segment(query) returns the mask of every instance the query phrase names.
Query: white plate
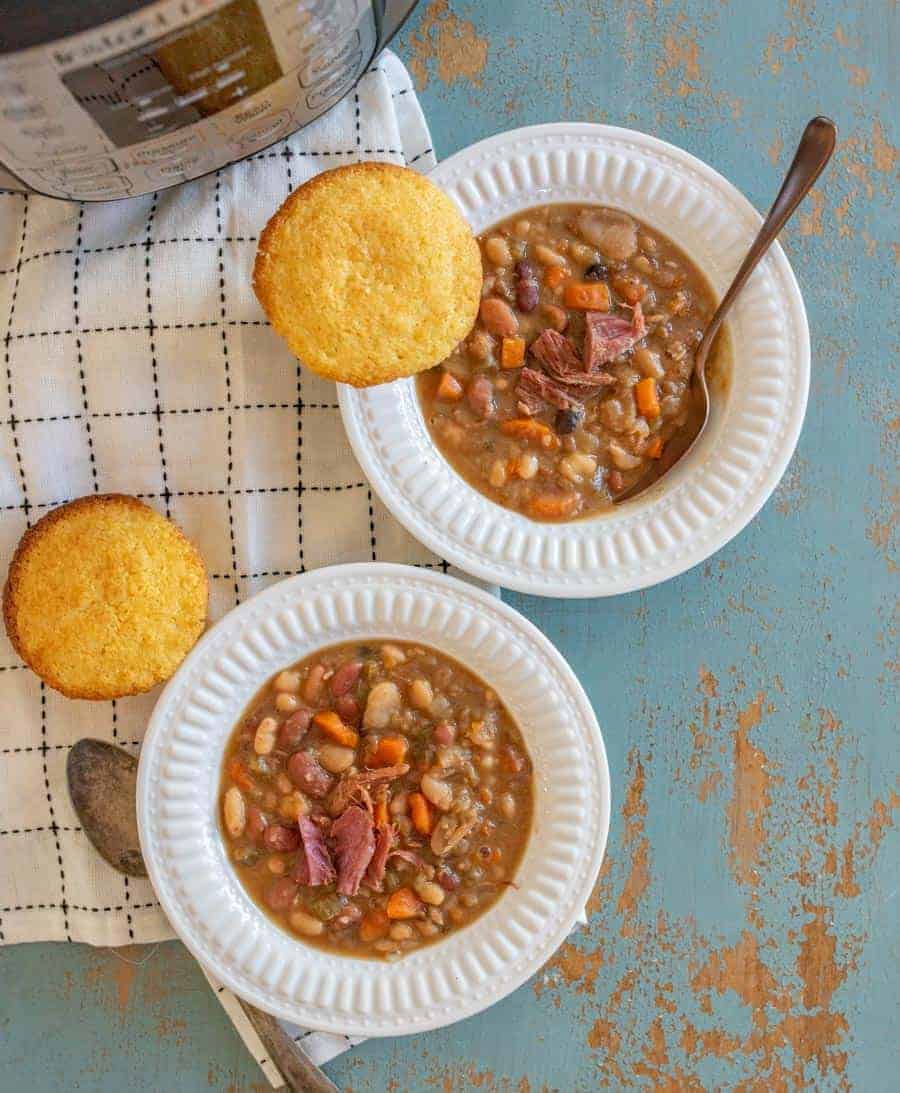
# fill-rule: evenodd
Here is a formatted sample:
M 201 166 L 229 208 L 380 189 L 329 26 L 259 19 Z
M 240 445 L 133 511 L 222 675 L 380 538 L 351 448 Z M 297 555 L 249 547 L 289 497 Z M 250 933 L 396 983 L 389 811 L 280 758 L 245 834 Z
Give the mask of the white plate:
M 198 960 L 236 993 L 263 1009 L 305 1027 L 362 1036 L 406 1034 L 439 1027 L 482 1010 L 520 985 L 552 955 L 584 909 L 602 861 L 610 815 L 609 773 L 601 734 L 587 696 L 559 653 L 535 627 L 495 597 L 454 578 L 409 567 L 373 563 L 324 568 L 274 585 L 223 618 L 200 642 L 169 683 L 155 709 L 141 753 L 137 794 L 141 846 L 154 888 L 174 929 Z M 318 950 L 287 934 L 253 904 L 226 858 L 219 829 L 217 797 L 224 744 L 251 697 L 276 671 L 325 645 L 379 636 L 428 643 L 459 660 L 496 689 L 520 727 L 535 766 L 535 825 L 516 879 L 518 884 L 472 925 L 393 964 L 343 957 Z
M 438 452 L 430 437 L 411 380 L 365 389 L 339 388 L 343 418 L 353 449 L 372 485 L 395 517 L 424 544 L 461 568 L 488 581 L 525 592 L 550 596 L 585 597 L 617 594 L 653 585 L 698 564 L 731 539 L 751 520 L 775 488 L 795 448 L 805 412 L 809 381 L 809 333 L 801 295 L 788 261 L 777 243 L 747 284 L 729 320 L 735 363 L 727 396 L 714 402 L 714 415 L 701 444 L 655 490 L 609 514 L 567 524 L 540 524 L 495 504 L 464 481 Z M 544 203 L 582 201 L 622 207 L 672 238 L 704 272 L 721 298 L 762 220 L 738 190 L 704 163 L 676 147 L 638 132 L 604 125 L 553 124 L 515 130 L 478 143 L 443 162 L 429 175 L 455 200 L 476 233 L 524 208 Z

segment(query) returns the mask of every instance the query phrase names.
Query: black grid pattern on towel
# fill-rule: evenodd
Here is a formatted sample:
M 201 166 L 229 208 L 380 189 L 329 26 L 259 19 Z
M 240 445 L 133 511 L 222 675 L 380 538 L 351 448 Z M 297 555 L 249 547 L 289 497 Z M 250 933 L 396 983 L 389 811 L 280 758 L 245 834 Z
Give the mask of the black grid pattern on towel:
M 271 331 L 248 286 L 257 238 L 269 214 L 291 190 L 322 169 L 356 159 L 377 158 L 399 163 L 429 162 L 431 148 L 387 140 L 370 118 L 376 93 L 403 105 L 409 88 L 374 87 L 384 76 L 377 67 L 365 76 L 356 94 L 338 108 L 347 112 L 341 145 L 308 148 L 309 134 L 294 135 L 276 147 L 194 184 L 121 204 L 76 206 L 0 191 L 0 317 L 6 398 L 0 400 L 0 548 L 4 570 L 23 531 L 52 508 L 79 495 L 131 492 L 175 520 L 200 547 L 211 576 L 212 618 L 273 581 L 328 563 L 379 558 L 444 569 L 444 564 L 409 538 L 382 509 L 352 458 L 344 436 L 333 386 L 302 369 Z M 0 942 L 52 938 L 119 944 L 162 930 L 158 906 L 147 881 L 124 879 L 97 863 L 65 791 L 65 762 L 72 744 L 88 734 L 137 749 L 156 694 L 106 703 L 72 703 L 25 671 L 4 635 L 0 659 L 0 699 L 6 716 L 0 730 L 0 905 Z

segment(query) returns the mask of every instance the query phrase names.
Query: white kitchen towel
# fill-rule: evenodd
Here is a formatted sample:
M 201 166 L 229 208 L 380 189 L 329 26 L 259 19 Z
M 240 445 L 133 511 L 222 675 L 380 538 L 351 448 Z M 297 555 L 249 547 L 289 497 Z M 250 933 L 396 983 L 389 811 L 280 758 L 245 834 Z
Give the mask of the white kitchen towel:
M 303 370 L 269 328 L 251 290 L 250 275 L 259 231 L 291 190 L 321 170 L 361 159 L 379 159 L 427 170 L 435 163 L 430 137 L 407 72 L 395 56 L 384 52 L 349 97 L 311 127 L 244 161 L 191 184 L 119 203 L 80 205 L 0 191 L 0 336 L 3 340 L 3 379 L 0 396 L 0 563 L 4 572 L 25 527 L 62 502 L 82 495 L 118 491 L 137 495 L 176 521 L 198 545 L 210 570 L 212 620 L 276 579 L 327 564 L 372 559 L 445 568 L 445 564 L 410 538 L 377 501 L 348 448 L 332 385 Z M 137 750 L 157 693 L 109 703 L 72 702 L 46 687 L 19 661 L 4 635 L 0 661 L 0 943 L 65 940 L 112 946 L 174 937 L 147 881 L 122 878 L 99 858 L 81 831 L 66 791 L 65 766 L 71 744 L 83 736 L 100 737 Z M 291 1030 L 319 1062 L 348 1047 L 347 1039 Z M 256 1057 L 263 1061 L 262 1048 L 233 998 L 221 990 L 220 997 Z M 266 1074 L 277 1083 L 278 1073 L 266 1063 Z

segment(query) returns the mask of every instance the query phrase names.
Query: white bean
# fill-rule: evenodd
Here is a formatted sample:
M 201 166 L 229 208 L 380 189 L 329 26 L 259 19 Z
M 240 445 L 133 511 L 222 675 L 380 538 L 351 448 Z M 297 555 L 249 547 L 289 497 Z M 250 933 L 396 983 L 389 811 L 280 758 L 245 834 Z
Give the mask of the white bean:
M 363 727 L 368 730 L 381 730 L 387 728 L 392 717 L 400 708 L 401 698 L 399 690 L 395 683 L 389 681 L 376 684 L 369 694 L 363 718 Z
M 268 755 L 274 750 L 278 729 L 278 724 L 273 717 L 266 717 L 260 723 L 256 730 L 254 738 L 254 750 L 256 754 L 261 756 Z
M 297 932 L 307 936 L 318 936 L 322 934 L 324 930 L 324 923 L 304 911 L 298 909 L 291 912 L 288 917 L 288 921 L 291 928 Z
M 446 783 L 426 772 L 421 778 L 421 791 L 428 801 L 441 811 L 448 811 L 453 805 L 453 792 L 451 787 Z
M 224 819 L 227 832 L 233 838 L 238 838 L 243 835 L 246 827 L 246 807 L 242 793 L 237 787 L 231 786 L 226 792 L 223 805 Z
M 416 709 L 423 711 L 429 710 L 432 701 L 434 697 L 433 689 L 429 681 L 422 679 L 416 679 L 410 684 L 408 694 L 410 704 Z
M 282 692 L 294 694 L 298 694 L 301 686 L 301 678 L 299 672 L 291 670 L 284 670 L 276 678 L 274 682 L 274 689 L 278 692 Z
M 289 794 L 283 796 L 279 804 L 279 811 L 282 817 L 288 820 L 295 822 L 302 816 L 307 814 L 310 810 L 310 806 L 309 802 L 299 790 L 295 790 Z
M 560 473 L 570 481 L 576 484 L 580 483 L 592 477 L 597 468 L 597 462 L 594 457 L 585 453 L 575 452 L 560 460 L 559 467 Z
M 355 759 L 355 749 L 334 744 L 324 744 L 319 748 L 318 757 L 319 762 L 326 771 L 334 774 L 341 773 L 349 768 Z
M 505 239 L 500 236 L 491 236 L 485 241 L 484 250 L 489 260 L 494 264 L 498 266 L 506 266 L 510 264 L 512 260 L 512 256 L 508 245 Z
M 530 453 L 527 453 L 520 456 L 516 465 L 516 472 L 519 477 L 525 480 L 529 480 L 535 477 L 539 468 L 539 462 L 536 456 Z
M 492 465 L 489 474 L 489 481 L 492 486 L 496 488 L 502 487 L 507 482 L 507 473 L 505 461 L 497 459 Z
M 511 794 L 505 793 L 499 798 L 498 805 L 503 816 L 507 819 L 511 819 L 515 816 L 516 810 L 516 804 L 515 800 Z
M 389 811 L 392 816 L 401 816 L 406 815 L 408 808 L 408 796 L 406 792 L 401 792 L 393 796 L 389 805 Z
M 567 260 L 560 254 L 544 244 L 536 244 L 534 248 L 534 254 L 538 262 L 545 266 L 564 266 Z
M 396 922 L 390 927 L 389 934 L 390 938 L 395 941 L 410 940 L 414 935 L 413 927 L 408 924 Z
M 391 669 L 405 662 L 406 656 L 402 649 L 395 645 L 391 644 L 386 644 L 380 647 L 381 658 L 386 668 Z
M 614 441 L 610 441 L 608 448 L 609 454 L 612 461 L 617 468 L 621 470 L 629 470 L 634 469 L 641 465 L 642 461 L 640 457 L 632 455 Z
M 422 874 L 418 874 L 413 882 L 413 887 L 416 892 L 424 902 L 432 906 L 440 906 L 444 901 L 446 893 L 440 885 L 428 879 Z
M 633 352 L 633 359 L 645 376 L 660 380 L 665 374 L 665 370 L 662 364 L 658 353 L 644 346 L 636 346 Z
M 293 712 L 299 707 L 299 700 L 296 694 L 285 692 L 280 692 L 275 699 L 275 704 L 276 708 L 279 712 L 288 713 Z

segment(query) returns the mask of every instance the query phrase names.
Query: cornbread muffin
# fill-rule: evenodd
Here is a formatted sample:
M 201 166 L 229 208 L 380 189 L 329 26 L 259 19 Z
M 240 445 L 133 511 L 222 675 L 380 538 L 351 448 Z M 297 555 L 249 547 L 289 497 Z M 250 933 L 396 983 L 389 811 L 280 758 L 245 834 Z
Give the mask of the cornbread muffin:
M 448 196 L 415 171 L 383 163 L 363 163 L 342 167 L 316 176 L 293 193 L 269 221 L 260 238 L 253 274 L 254 289 L 272 324 L 301 361 L 322 376 L 356 386 L 376 385 L 426 370 L 445 358 L 473 327 L 480 301 L 482 270 L 479 248 L 468 226 Z
M 3 595 L 4 620 L 9 637 L 18 654 L 46 683 L 70 698 L 108 699 L 144 692 L 170 677 L 204 630 L 208 596 L 207 572 L 199 553 L 174 524 L 132 496 L 116 495 L 87 496 L 53 510 L 25 533 L 13 557 Z

